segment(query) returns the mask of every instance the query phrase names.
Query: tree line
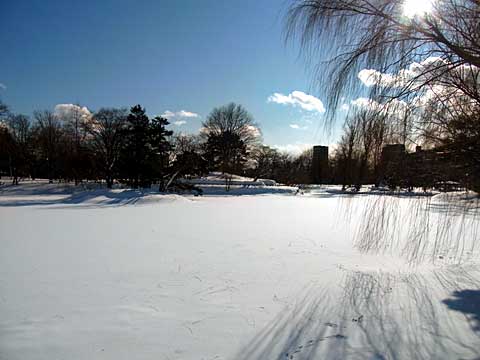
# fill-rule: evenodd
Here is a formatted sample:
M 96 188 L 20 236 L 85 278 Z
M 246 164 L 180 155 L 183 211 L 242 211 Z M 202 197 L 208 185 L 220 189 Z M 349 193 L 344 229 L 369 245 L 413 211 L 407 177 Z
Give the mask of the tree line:
M 27 116 L 10 112 L 6 105 L 0 102 L 0 174 L 12 177 L 12 184 L 18 184 L 21 178 L 44 178 L 50 181 L 71 181 L 77 184 L 83 181 L 103 181 L 109 189 L 116 182 L 135 188 L 149 187 L 157 183 L 159 191 L 165 191 L 169 187 L 182 187 L 188 186 L 175 181 L 180 178 L 202 176 L 211 171 L 218 171 L 224 174 L 227 182 L 231 174 L 251 176 L 255 179 L 266 177 L 288 184 L 309 182 L 311 156 L 307 153 L 299 156 L 289 155 L 262 144 L 260 129 L 249 112 L 243 106 L 232 103 L 213 109 L 204 122 L 198 135 L 176 134 L 168 128 L 169 120 L 160 116 L 149 117 L 142 106 L 136 105 L 130 108 L 102 108 L 92 113 L 85 107 L 77 105 L 60 105 L 53 111 L 35 111 L 32 120 Z

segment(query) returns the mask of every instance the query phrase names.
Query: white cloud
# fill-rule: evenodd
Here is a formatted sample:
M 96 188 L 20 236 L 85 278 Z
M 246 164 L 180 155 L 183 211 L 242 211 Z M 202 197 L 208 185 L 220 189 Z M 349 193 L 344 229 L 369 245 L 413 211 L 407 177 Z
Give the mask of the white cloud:
M 247 130 L 251 135 L 255 137 L 259 137 L 261 136 L 261 132 L 260 129 L 252 125 L 247 125 Z
M 360 97 L 351 101 L 351 106 L 356 108 L 378 112 L 384 114 L 388 114 L 400 117 L 404 115 L 406 110 L 409 109 L 409 105 L 405 101 L 394 99 L 386 103 L 380 103 L 370 98 Z
M 267 101 L 279 104 L 288 105 L 301 108 L 304 110 L 312 112 L 324 113 L 325 109 L 322 101 L 314 96 L 305 93 L 301 91 L 294 91 L 287 95 L 279 93 L 274 93 L 273 95 L 269 96 Z
M 194 118 L 200 117 L 199 116 L 199 114 L 183 110 L 180 111 L 175 114 L 179 117 Z
M 404 69 L 399 70 L 397 73 L 393 74 L 385 73 L 372 69 L 363 69 L 358 73 L 358 77 L 362 83 L 368 87 L 375 85 L 378 85 L 384 87 L 401 87 L 409 84 L 414 85 L 417 83 L 422 84 L 428 80 L 434 78 L 439 75 L 443 74 L 445 66 L 449 65 L 447 61 L 439 57 L 429 57 L 420 62 L 414 62 Z
M 177 126 L 181 126 L 186 124 L 188 122 L 184 119 L 195 118 L 199 118 L 200 116 L 199 114 L 192 112 L 184 110 L 182 110 L 175 112 L 168 110 L 167 110 L 162 114 L 160 116 L 167 119 L 171 121 L 173 125 Z
M 376 70 L 370 69 L 364 69 L 359 72 L 358 77 L 362 83 L 368 87 L 378 84 L 385 86 L 389 86 L 394 85 L 396 79 L 392 74 L 382 73 Z
M 78 105 L 72 104 L 57 104 L 54 109 L 56 115 L 61 119 L 69 119 L 76 115 L 77 116 L 78 116 L 83 120 L 88 120 L 92 115 L 88 108 L 84 106 L 82 107 Z
M 199 114 L 192 112 L 184 110 L 182 110 L 175 112 L 168 110 L 167 110 L 160 116 L 168 119 L 175 118 L 195 118 L 199 117 Z
M 400 117 L 408 110 L 412 116 L 421 116 L 424 111 L 428 111 L 430 115 L 435 115 L 444 117 L 449 115 L 451 111 L 444 113 L 443 109 L 462 109 L 462 111 L 470 111 L 470 109 L 477 109 L 477 105 L 470 95 L 448 84 L 461 81 L 465 84 L 474 84 L 480 82 L 480 68 L 473 65 L 466 65 L 458 66 L 439 57 L 429 57 L 421 61 L 412 63 L 405 68 L 390 74 L 370 69 L 365 69 L 359 72 L 358 77 L 366 87 L 375 85 L 392 89 L 407 89 L 414 97 L 405 97 L 405 101 L 394 99 L 385 104 L 381 104 L 371 99 L 365 98 L 359 98 L 351 101 L 351 106 L 376 110 Z
M 357 107 L 361 108 L 376 109 L 379 104 L 379 103 L 369 98 L 361 97 L 358 98 L 353 100 L 351 100 L 351 105 Z
M 162 114 L 160 116 L 164 118 L 169 119 L 175 116 L 175 113 L 171 111 L 167 110 Z
M 349 105 L 344 103 L 343 105 L 342 103 L 341 109 L 344 111 L 348 111 L 350 107 Z
M 308 126 L 300 126 L 299 124 L 293 123 L 294 124 L 290 124 L 289 127 L 293 129 L 300 130 L 304 130 L 308 129 Z
M 315 144 L 301 143 L 293 143 L 295 144 L 274 145 L 272 147 L 282 152 L 284 152 L 289 153 L 294 155 L 298 155 L 307 150 L 311 149 L 314 145 Z
M 7 89 L 7 86 L 2 83 L 0 83 L 0 89 L 5 90 Z

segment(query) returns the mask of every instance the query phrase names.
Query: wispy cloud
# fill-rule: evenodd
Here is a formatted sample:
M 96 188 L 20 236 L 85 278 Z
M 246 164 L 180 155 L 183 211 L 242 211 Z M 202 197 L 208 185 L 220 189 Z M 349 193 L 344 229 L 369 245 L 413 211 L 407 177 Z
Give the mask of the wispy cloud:
M 308 129 L 308 126 L 300 126 L 299 124 L 293 123 L 294 124 L 290 124 L 289 127 L 293 129 L 300 130 L 304 130 Z
M 198 116 L 200 115 L 196 113 L 183 110 L 180 110 L 180 111 L 175 114 L 179 117 L 194 118 L 200 117 Z
M 2 83 L 0 83 L 0 89 L 5 90 L 7 89 L 7 86 Z
M 304 110 L 312 112 L 325 113 L 325 108 L 321 100 L 312 95 L 307 94 L 301 91 L 294 91 L 287 95 L 280 93 L 275 93 L 268 97 L 268 102 L 271 102 L 284 105 L 288 105 L 296 107 L 299 107 Z
M 189 111 L 183 110 L 177 111 L 175 112 L 170 110 L 166 110 L 161 116 L 169 120 L 175 126 L 179 127 L 184 125 L 187 123 L 186 119 L 199 118 L 200 116 L 199 114 Z
M 353 100 L 351 100 L 351 105 L 356 107 L 373 110 L 380 107 L 380 104 L 376 101 L 370 98 L 362 97 L 360 97 Z
M 307 150 L 311 149 L 314 145 L 315 144 L 303 143 L 296 143 L 292 144 L 274 145 L 272 147 L 282 152 L 286 152 L 291 154 L 298 155 Z
M 167 110 L 162 114 L 160 116 L 167 119 L 173 118 L 175 115 L 175 113 L 169 110 Z
M 196 118 L 200 117 L 200 115 L 196 113 L 184 110 L 182 110 L 175 112 L 168 110 L 166 110 L 161 116 L 168 119 L 177 118 Z

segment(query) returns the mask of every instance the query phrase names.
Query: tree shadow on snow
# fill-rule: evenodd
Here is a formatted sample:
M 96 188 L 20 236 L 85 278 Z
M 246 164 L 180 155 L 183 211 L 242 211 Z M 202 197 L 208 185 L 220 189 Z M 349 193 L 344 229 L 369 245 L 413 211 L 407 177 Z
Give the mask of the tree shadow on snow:
M 351 272 L 346 272 L 340 285 L 320 288 L 314 285 L 308 286 L 298 299 L 290 304 L 246 345 L 237 353 L 236 360 L 256 360 L 271 359 L 278 360 L 349 359 L 475 359 L 480 357 L 480 338 L 477 331 L 478 321 L 473 327 L 452 314 L 459 309 L 478 318 L 478 310 L 470 301 L 478 301 L 478 292 L 472 293 L 461 288 L 479 285 L 479 269 L 456 269 L 435 272 L 429 275 Z M 456 295 L 469 297 L 466 306 L 457 298 L 450 302 L 441 300 L 454 289 Z
M 365 201 L 357 201 L 353 198 L 347 199 L 341 199 L 338 203 L 337 218 L 343 220 L 342 225 L 346 224 L 350 227 L 353 234 L 353 242 L 356 249 L 363 253 L 374 254 L 394 254 L 406 260 L 412 265 L 417 265 L 424 262 L 439 263 L 460 263 L 476 254 L 477 250 L 477 240 L 480 234 L 480 210 L 477 205 L 478 201 L 474 198 L 473 202 L 438 201 L 432 202 L 431 198 L 408 198 L 404 199 L 387 196 L 368 197 Z
M 113 207 L 118 206 L 133 205 L 138 204 L 143 202 L 146 196 L 153 194 L 138 190 L 120 190 L 114 191 L 105 189 L 97 190 L 72 192 L 68 190 L 64 192 L 46 193 L 35 190 L 30 193 L 25 190 L 21 192 L 22 197 L 26 195 L 27 199 L 17 198 L 18 194 L 16 193 L 11 197 L 5 200 L 0 197 L 0 207 L 13 207 L 36 206 L 49 206 L 49 208 L 73 208 L 77 206 L 83 208 Z M 33 198 L 28 198 L 30 195 Z
M 464 289 L 466 290 L 462 290 L 453 292 L 452 297 L 443 301 L 443 303 L 453 310 L 464 313 L 470 323 L 473 330 L 480 333 L 480 290 Z
M 61 208 L 75 207 L 79 208 L 83 208 L 87 207 L 92 208 L 113 206 L 136 205 L 162 201 L 171 201 L 173 198 L 164 195 L 174 195 L 179 193 L 160 193 L 154 189 L 143 189 L 139 190 L 131 189 L 115 189 L 97 188 L 91 189 L 85 188 L 71 184 L 56 184 L 34 183 L 32 184 L 22 184 L 18 186 L 9 185 L 0 187 L 0 207 L 45 206 Z M 273 195 L 292 195 L 294 192 L 294 188 L 269 186 L 259 187 L 234 186 L 228 193 L 223 186 L 206 186 L 201 188 L 205 196 L 218 196 L 225 197 Z M 196 195 L 193 193 L 183 193 L 186 195 Z

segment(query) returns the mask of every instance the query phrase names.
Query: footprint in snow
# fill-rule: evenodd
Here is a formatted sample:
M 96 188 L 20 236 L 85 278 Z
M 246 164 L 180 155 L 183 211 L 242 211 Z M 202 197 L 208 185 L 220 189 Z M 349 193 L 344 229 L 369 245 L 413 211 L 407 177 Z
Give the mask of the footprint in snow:
M 345 336 L 341 334 L 337 334 L 329 336 L 328 336 L 314 340 L 312 339 L 308 341 L 303 345 L 301 345 L 297 346 L 294 350 L 285 353 L 285 358 L 290 359 L 294 359 L 296 354 L 300 353 L 304 348 L 307 348 L 312 346 L 316 343 L 326 340 L 330 338 L 342 339 L 346 339 L 346 336 Z
M 363 318 L 363 315 L 361 315 L 357 318 L 353 318 L 352 321 L 353 322 L 358 322 L 358 323 L 362 322 Z

